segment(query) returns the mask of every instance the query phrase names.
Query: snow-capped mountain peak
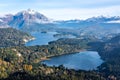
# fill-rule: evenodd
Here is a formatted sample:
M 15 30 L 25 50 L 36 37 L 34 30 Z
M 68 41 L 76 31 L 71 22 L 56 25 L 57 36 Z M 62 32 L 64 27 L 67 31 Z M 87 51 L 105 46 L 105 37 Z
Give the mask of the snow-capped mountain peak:
M 36 13 L 40 13 L 36 11 L 31 9 L 26 9 L 28 10 L 23 10 L 23 11 L 16 13 L 19 14 L 26 14 L 35 15 Z
M 32 22 L 39 23 L 51 23 L 52 21 L 48 18 L 42 14 L 38 12 L 31 9 L 27 9 L 29 10 L 26 10 L 19 12 L 16 14 L 14 16 L 15 21 L 21 21 L 25 20 L 23 21 L 27 23 L 28 22 L 31 23 L 29 22 L 34 23 Z
M 30 14 L 35 14 L 37 12 L 31 9 L 29 9 L 26 11 Z
M 42 14 L 36 11 L 29 9 L 28 10 L 24 10 L 17 13 L 13 15 L 5 15 L 4 17 L 0 17 L 0 22 L 4 23 L 5 24 L 9 25 L 16 28 L 21 28 L 25 26 L 31 26 L 32 25 L 33 27 L 33 24 L 37 24 L 36 25 L 40 24 L 44 24 L 53 23 L 53 21 Z

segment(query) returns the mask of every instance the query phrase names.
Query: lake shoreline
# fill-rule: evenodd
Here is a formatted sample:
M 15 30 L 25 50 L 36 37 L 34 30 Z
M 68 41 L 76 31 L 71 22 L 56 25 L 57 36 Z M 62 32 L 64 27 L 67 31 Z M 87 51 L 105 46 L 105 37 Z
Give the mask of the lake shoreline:
M 25 46 L 30 46 L 43 45 L 48 45 L 48 42 L 50 42 L 58 39 L 53 36 L 53 35 L 57 33 L 53 32 L 49 32 L 45 33 L 37 32 L 33 32 L 35 33 L 31 33 L 31 34 L 34 38 L 28 41 L 26 41 Z
M 82 52 L 88 51 L 86 49 L 85 50 L 81 50 L 76 52 L 68 53 L 66 53 L 58 55 L 50 56 L 42 58 L 40 61 L 41 62 L 45 60 L 50 60 L 50 58 L 62 56 L 66 55 L 75 54 Z
M 98 53 L 99 52 L 93 51 L 87 51 L 83 50 L 85 51 L 75 52 L 77 53 L 72 53 L 60 55 L 49 57 L 47 57 L 40 61 L 40 63 L 45 64 L 48 66 L 53 66 L 54 65 L 55 66 L 64 65 L 66 68 L 80 70 L 78 69 L 86 70 L 90 70 L 97 69 L 97 67 L 101 65 L 103 62 L 103 61 L 100 57 Z M 76 61 L 73 60 L 80 60 L 76 62 Z M 85 64 L 80 64 L 83 63 Z M 69 62 L 69 66 L 68 64 Z M 87 66 L 84 66 L 85 65 Z M 80 66 L 82 67 L 79 67 Z
M 47 47 L 48 49 L 48 46 L 52 48 L 54 48 L 55 45 L 57 44 L 58 48 L 59 48 L 61 48 L 59 49 L 64 51 L 62 52 L 57 52 L 60 50 L 56 50 L 58 49 L 56 48 L 55 47 L 56 52 L 51 52 L 53 53 L 46 56 L 44 56 L 35 60 L 35 63 L 42 63 L 44 61 L 51 61 L 52 58 L 59 57 L 57 58 L 64 56 L 68 56 L 69 58 L 69 55 L 74 54 L 72 55 L 77 55 L 77 53 L 82 53 L 83 52 L 90 51 L 92 50 L 87 47 L 82 47 L 86 45 L 80 44 L 82 46 L 79 46 L 77 42 L 81 42 L 81 40 L 77 39 L 78 40 L 74 39 L 66 39 L 68 40 L 64 46 L 63 46 L 59 46 L 62 44 L 59 44 L 60 41 L 60 43 L 63 42 L 63 44 L 65 39 L 55 39 L 54 35 L 53 37 L 54 34 L 49 33 L 51 34 L 45 33 L 41 33 L 37 32 L 39 33 L 35 33 L 31 35 L 34 36 L 36 39 L 27 43 L 29 44 L 26 46 L 33 46 L 37 44 L 37 45 L 41 46 L 46 45 L 44 46 L 48 51 Z M 75 46 L 75 47 L 73 47 L 70 45 L 68 44 L 73 44 L 74 43 L 76 44 L 72 46 Z M 54 43 L 57 42 L 58 40 L 58 42 L 59 43 Z M 76 46 L 77 44 L 78 46 L 76 48 Z M 64 47 L 66 48 L 64 49 L 63 47 Z M 73 64 L 69 65 L 72 66 L 72 65 Z M 73 43 L 71 42 L 74 41 Z M 67 46 L 68 45 L 70 46 Z M 44 53 L 44 50 L 43 51 Z M 69 63 L 69 60 L 68 61 Z

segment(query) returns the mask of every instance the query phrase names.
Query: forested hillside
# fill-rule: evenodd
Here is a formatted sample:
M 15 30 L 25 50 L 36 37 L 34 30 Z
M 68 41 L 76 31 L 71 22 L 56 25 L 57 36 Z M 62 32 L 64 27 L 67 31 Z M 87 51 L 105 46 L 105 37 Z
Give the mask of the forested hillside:
M 24 45 L 26 41 L 28 41 L 33 38 L 33 37 L 28 34 L 24 32 L 22 32 L 18 30 L 11 28 L 0 28 L 0 47 L 6 47 L 15 46 L 19 46 Z
M 99 67 L 100 72 L 104 73 L 106 77 L 107 76 L 112 75 L 113 77 L 113 75 L 117 77 L 118 80 L 120 79 L 120 61 L 119 63 L 120 59 L 120 35 L 117 36 L 105 42 L 94 42 L 89 44 L 92 46 L 92 49 L 98 51 L 100 56 L 101 56 L 101 57 L 105 62 L 100 66 Z
M 113 80 L 120 79 L 119 72 L 120 74 L 120 67 L 119 69 L 120 63 L 119 65 L 120 58 L 119 60 L 120 54 L 119 43 L 120 39 L 119 36 L 117 36 L 108 41 L 104 42 L 97 42 L 89 43 L 89 46 L 84 42 L 88 42 L 87 41 L 79 39 L 60 39 L 56 41 L 50 42 L 49 45 L 38 46 L 24 47 L 25 46 L 20 47 L 2 48 L 0 50 L 0 63 L 2 64 L 0 67 L 1 73 L 0 78 L 3 80 L 44 80 L 104 80 L 108 79 L 109 80 Z M 44 64 L 41 64 L 40 61 L 43 60 L 44 60 L 50 57 L 65 54 L 78 52 L 86 49 L 93 49 L 99 52 L 99 53 L 101 57 L 105 62 L 100 66 L 97 68 L 99 68 L 98 70 L 86 71 L 80 71 L 82 70 L 76 71 L 72 69 L 67 69 L 62 66 L 62 65 L 58 67 L 52 66 L 54 67 L 49 67 Z M 8 67 L 9 65 L 9 69 Z
M 58 67 L 52 66 L 54 67 L 49 67 L 44 64 L 41 64 L 40 61 L 48 58 L 54 56 L 56 56 L 64 54 L 73 53 L 78 52 L 87 48 L 87 46 L 85 42 L 84 44 L 84 40 L 78 39 L 60 39 L 60 40 L 52 42 L 49 43 L 49 45 L 39 46 L 35 46 L 27 47 L 23 46 L 19 47 L 1 48 L 0 49 L 0 64 L 3 64 L 1 65 L 0 66 L 1 73 L 0 76 L 1 80 L 91 80 L 105 80 L 105 79 L 99 72 L 93 71 L 83 71 L 81 70 L 77 71 L 73 69 L 67 69 L 61 65 Z M 78 42 L 82 42 L 80 43 L 78 45 Z M 9 69 L 8 67 L 9 65 Z

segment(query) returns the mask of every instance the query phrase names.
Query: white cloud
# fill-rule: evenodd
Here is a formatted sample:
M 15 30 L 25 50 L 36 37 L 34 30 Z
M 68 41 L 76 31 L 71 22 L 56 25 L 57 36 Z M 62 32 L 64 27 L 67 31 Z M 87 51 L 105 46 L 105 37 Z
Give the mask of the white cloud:
M 0 7 L 4 7 L 8 6 L 8 4 L 0 4 Z
M 76 9 L 72 8 L 66 8 L 62 9 L 64 8 L 58 9 L 49 9 L 39 11 L 41 12 L 47 16 L 54 19 L 58 20 L 62 20 L 77 19 L 84 19 L 95 16 L 102 16 L 100 15 L 107 16 L 120 16 L 120 9 L 119 11 L 120 7 L 120 6 L 110 6 L 112 7 L 98 8 L 94 8 L 90 9 L 84 8 L 80 8 Z
M 89 18 L 95 16 L 102 16 L 100 15 L 107 16 L 120 16 L 120 6 L 111 6 L 105 7 L 95 8 L 97 7 L 91 8 L 78 8 L 80 7 L 76 8 L 55 8 L 57 7 L 53 8 L 44 8 L 40 7 L 41 5 L 38 7 L 31 7 L 33 8 L 37 11 L 38 11 L 46 16 L 55 20 L 62 20 L 77 19 L 84 19 Z M 17 12 L 28 8 L 23 7 L 19 7 L 19 8 L 16 7 L 15 9 L 11 9 L 11 7 L 9 10 L 9 7 L 7 8 L 7 6 L 9 6 L 11 5 L 6 4 L 8 5 L 4 4 L 1 4 L 0 7 L 5 6 L 6 6 L 6 7 L 4 8 L 0 8 L 0 12 L 1 10 L 0 14 L 13 13 L 17 13 Z M 51 5 L 47 3 L 45 4 L 44 5 L 44 6 L 48 4 L 49 7 Z M 111 1 L 113 0 L 109 0 Z

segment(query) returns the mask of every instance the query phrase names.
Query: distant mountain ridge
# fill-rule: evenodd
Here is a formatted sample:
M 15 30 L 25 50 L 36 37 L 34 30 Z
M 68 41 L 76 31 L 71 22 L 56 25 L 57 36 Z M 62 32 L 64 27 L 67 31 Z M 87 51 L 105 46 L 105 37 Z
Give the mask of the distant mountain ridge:
M 103 16 L 99 16 L 97 17 L 92 17 L 84 20 L 80 19 L 68 20 L 63 21 L 65 20 L 62 21 L 55 21 L 57 22 L 70 23 L 76 23 L 89 22 L 95 22 L 102 23 L 110 21 L 116 21 L 120 20 L 120 16 L 115 16 L 107 17 Z
M 120 17 L 118 16 L 107 17 L 101 16 L 89 18 L 85 20 L 77 20 L 79 19 L 73 20 L 59 21 L 54 21 L 48 18 L 42 14 L 34 10 L 30 9 L 26 10 L 24 10 L 19 12 L 14 15 L 12 14 L 8 14 L 2 17 L 0 17 L 0 24 L 5 24 L 12 27 L 17 28 L 18 28 L 18 29 L 23 27 L 26 26 L 30 26 L 34 24 L 51 24 L 51 23 L 56 25 L 57 24 L 64 24 L 62 25 L 71 24 L 76 24 L 74 25 L 78 24 L 93 23 L 109 23 L 113 22 L 112 23 L 116 22 L 117 24 L 117 22 L 120 23 Z
M 3 26 L 7 27 L 11 27 L 27 32 L 42 31 L 40 32 L 45 31 L 54 31 L 67 34 L 71 34 L 76 36 L 77 35 L 78 37 L 85 36 L 93 36 L 98 38 L 111 36 L 113 34 L 115 34 L 120 33 L 120 18 L 119 16 L 107 17 L 101 16 L 89 18 L 85 20 L 76 20 L 78 19 L 74 20 L 60 21 L 54 21 L 48 18 L 42 14 L 36 11 L 29 9 L 28 10 L 24 10 L 19 12 L 16 14 L 15 15 L 9 14 L 3 17 L 0 17 L 0 27 L 4 27 Z

